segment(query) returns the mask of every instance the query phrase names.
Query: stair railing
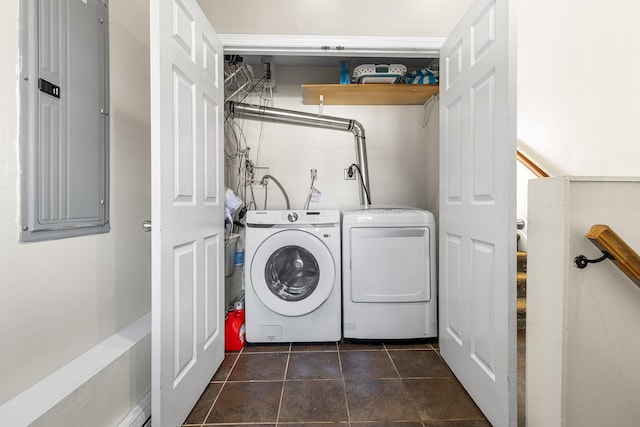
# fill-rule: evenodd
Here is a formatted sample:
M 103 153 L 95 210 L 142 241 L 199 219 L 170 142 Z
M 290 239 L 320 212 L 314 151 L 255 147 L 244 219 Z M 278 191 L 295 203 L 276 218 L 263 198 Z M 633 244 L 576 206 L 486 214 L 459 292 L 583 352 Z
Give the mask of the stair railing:
M 519 150 L 517 150 L 516 155 L 518 160 L 526 167 L 535 175 L 539 178 L 545 178 L 551 176 L 532 160 Z
M 585 268 L 590 263 L 594 263 L 602 261 L 606 259 L 611 259 L 616 266 L 640 288 L 640 256 L 616 233 L 607 225 L 596 224 L 592 226 L 586 236 L 596 247 L 602 251 L 603 256 L 594 260 L 588 260 L 584 255 L 580 255 L 573 260 L 578 268 Z

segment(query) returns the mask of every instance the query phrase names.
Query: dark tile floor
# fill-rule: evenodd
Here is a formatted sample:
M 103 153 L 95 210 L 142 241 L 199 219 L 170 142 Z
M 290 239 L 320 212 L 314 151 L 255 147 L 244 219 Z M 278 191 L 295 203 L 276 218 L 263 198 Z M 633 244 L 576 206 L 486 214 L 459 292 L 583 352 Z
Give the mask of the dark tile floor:
M 348 427 L 485 427 L 490 425 L 440 357 L 437 343 L 423 342 L 406 344 L 390 343 L 357 343 L 249 345 L 240 352 L 229 353 L 185 422 L 184 426 L 233 426 Z

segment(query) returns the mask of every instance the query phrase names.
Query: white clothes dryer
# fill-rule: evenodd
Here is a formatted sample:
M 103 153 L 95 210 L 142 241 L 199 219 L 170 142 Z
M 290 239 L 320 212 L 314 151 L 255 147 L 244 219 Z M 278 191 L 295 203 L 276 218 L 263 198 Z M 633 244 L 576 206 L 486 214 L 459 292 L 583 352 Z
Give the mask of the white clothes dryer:
M 345 338 L 364 339 L 407 339 L 437 337 L 437 312 L 435 247 L 436 231 L 434 217 L 430 212 L 419 209 L 406 207 L 371 207 L 367 209 L 344 210 L 342 221 L 343 293 L 343 334 Z
M 341 340 L 341 307 L 340 210 L 301 211 L 248 211 L 246 223 L 244 276 L 245 280 L 246 338 L 248 342 L 258 343 L 273 342 L 304 342 L 337 341 Z

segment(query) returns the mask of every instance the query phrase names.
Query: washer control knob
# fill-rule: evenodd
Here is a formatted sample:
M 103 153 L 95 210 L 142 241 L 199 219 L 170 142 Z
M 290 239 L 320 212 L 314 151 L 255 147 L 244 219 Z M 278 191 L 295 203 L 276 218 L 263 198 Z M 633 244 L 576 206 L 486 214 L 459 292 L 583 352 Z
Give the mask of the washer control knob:
M 296 222 L 298 219 L 298 214 L 295 212 L 291 212 L 288 214 L 288 218 L 289 222 Z

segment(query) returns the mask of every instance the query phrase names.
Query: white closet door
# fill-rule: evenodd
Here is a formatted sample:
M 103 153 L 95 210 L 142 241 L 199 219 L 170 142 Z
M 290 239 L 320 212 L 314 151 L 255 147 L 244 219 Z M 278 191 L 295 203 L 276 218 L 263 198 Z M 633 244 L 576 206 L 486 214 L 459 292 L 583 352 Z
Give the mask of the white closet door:
M 477 0 L 456 27 L 441 49 L 440 64 L 440 228 L 440 272 L 439 337 L 442 356 L 494 427 L 515 426 L 517 422 L 516 399 L 516 273 L 515 152 L 516 148 L 515 117 L 515 51 L 516 37 L 513 0 Z
M 151 28 L 152 214 L 152 421 L 154 427 L 181 425 L 224 358 L 224 214 L 224 195 L 222 186 L 223 102 L 223 52 L 221 43 L 195 0 L 159 0 L 150 2 Z

